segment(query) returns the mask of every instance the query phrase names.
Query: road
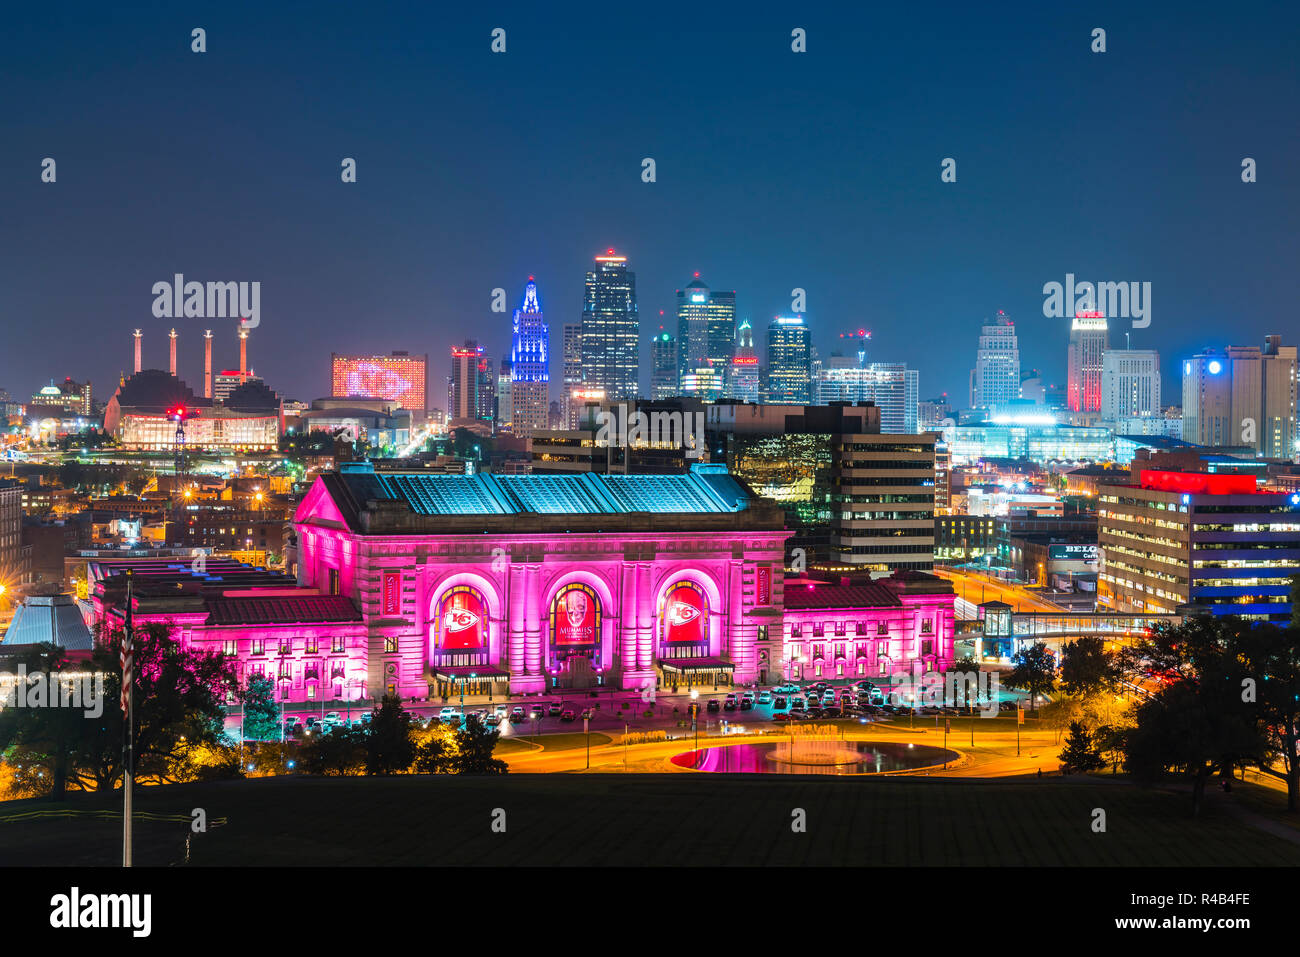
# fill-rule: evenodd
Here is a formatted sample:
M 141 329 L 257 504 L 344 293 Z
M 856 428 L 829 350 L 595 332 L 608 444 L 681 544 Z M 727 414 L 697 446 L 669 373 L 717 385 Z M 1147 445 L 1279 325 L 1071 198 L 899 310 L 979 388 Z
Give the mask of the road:
M 1036 611 L 1060 613 L 1069 610 L 1042 597 L 1035 591 L 1020 585 L 1006 583 L 994 578 L 967 571 L 959 571 L 947 568 L 934 568 L 934 574 L 952 582 L 958 597 L 975 605 L 992 600 L 1002 601 L 1012 606 L 1013 611 L 1024 612 Z

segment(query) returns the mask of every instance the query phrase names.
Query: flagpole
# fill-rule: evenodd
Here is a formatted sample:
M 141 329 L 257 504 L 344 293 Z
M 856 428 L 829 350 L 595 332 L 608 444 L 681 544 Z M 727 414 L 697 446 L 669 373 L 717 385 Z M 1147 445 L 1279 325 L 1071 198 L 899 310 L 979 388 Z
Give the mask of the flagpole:
M 133 726 L 133 649 L 132 572 L 127 572 L 125 622 L 122 657 L 123 681 L 124 736 L 123 749 L 124 783 L 123 851 L 122 863 L 124 867 L 132 867 L 132 828 Z

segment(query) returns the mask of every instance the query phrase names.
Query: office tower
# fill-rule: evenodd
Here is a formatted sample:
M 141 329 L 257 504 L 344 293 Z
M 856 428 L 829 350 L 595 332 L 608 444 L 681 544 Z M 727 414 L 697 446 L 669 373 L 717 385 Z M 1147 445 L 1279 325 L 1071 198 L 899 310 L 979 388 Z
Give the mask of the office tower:
M 775 318 L 768 328 L 768 386 L 767 401 L 776 404 L 806 404 L 810 403 L 811 351 L 810 331 L 801 315 Z
M 495 404 L 493 419 L 498 429 L 514 432 L 514 400 L 512 370 L 512 364 L 510 360 L 503 357 L 495 383 Z
M 331 397 L 352 396 L 395 401 L 403 408 L 423 415 L 427 410 L 427 381 L 428 355 L 413 355 L 405 351 L 395 351 L 388 355 L 348 355 L 331 353 Z
M 651 394 L 652 400 L 659 401 L 678 395 L 678 375 L 677 342 L 669 332 L 663 332 L 656 335 L 651 342 L 651 359 L 652 365 Z
M 1099 412 L 1101 407 L 1101 385 L 1102 357 L 1108 346 L 1108 328 L 1106 318 L 1099 313 L 1079 313 L 1073 320 L 1070 335 L 1068 354 L 1067 404 L 1071 412 Z
M 761 397 L 760 384 L 760 373 L 757 354 L 754 345 L 752 327 L 748 320 L 743 320 L 740 325 L 737 333 L 736 350 L 732 360 L 724 394 L 729 398 L 750 402 L 759 402 Z
M 1103 422 L 1114 423 L 1124 419 L 1161 415 L 1161 378 L 1158 352 L 1150 350 L 1109 349 L 1103 354 L 1101 388 L 1101 417 Z
M 1014 324 L 1000 309 L 996 321 L 982 325 L 974 374 L 972 408 L 993 410 L 1020 397 L 1020 362 L 1017 336 Z
M 943 428 L 945 420 L 954 420 L 952 406 L 945 392 L 942 396 L 918 402 L 917 406 L 918 429 L 927 431 Z
M 874 577 L 898 569 L 928 571 L 933 567 L 936 494 L 936 433 L 882 435 L 879 408 L 868 403 L 834 406 L 726 404 L 705 406 L 706 439 L 711 461 L 725 461 L 731 474 L 745 482 L 757 494 L 781 504 L 792 536 L 787 545 L 790 555 L 802 548 L 808 568 L 832 572 L 870 572 Z
M 635 274 L 627 269 L 626 257 L 617 255 L 611 248 L 606 255 L 595 257 L 596 269 L 587 272 L 581 330 L 581 351 L 582 383 L 588 388 L 603 390 L 610 400 L 634 399 L 638 395 L 639 349 L 639 327 L 635 287 Z
M 451 348 L 452 375 L 450 380 L 448 418 L 452 421 L 461 420 L 490 422 L 495 391 L 487 359 L 481 346 L 474 340 L 466 340 L 463 346 Z
M 714 400 L 721 397 L 726 375 L 735 351 L 735 291 L 712 291 L 697 275 L 685 289 L 677 290 L 677 311 L 678 323 L 677 350 L 679 394 Z
M 582 339 L 580 323 L 567 323 L 562 326 L 562 386 L 563 390 L 560 400 L 560 410 L 564 427 L 572 428 L 571 421 L 573 413 L 571 396 L 574 390 L 582 388 Z
M 484 355 L 479 363 L 478 372 L 478 416 L 480 420 L 491 423 L 496 423 L 496 417 L 498 378 L 497 368 L 490 356 Z
M 872 402 L 880 409 L 882 433 L 916 433 L 918 426 L 919 373 L 902 363 L 862 363 L 864 353 L 848 357 L 833 353 L 824 361 L 814 380 L 815 404 L 826 405 L 835 402 Z
M 1197 355 L 1183 364 L 1183 440 L 1199 445 L 1220 446 L 1248 446 L 1264 457 L 1292 459 L 1296 450 L 1297 348 L 1282 346 L 1280 336 L 1269 335 L 1263 348 L 1230 346 L 1222 356 L 1209 352 Z
M 549 331 L 538 299 L 536 281 L 530 276 L 525 289 L 522 305 L 513 314 L 512 346 L 510 364 L 511 383 L 512 429 L 515 434 L 526 439 L 531 438 L 535 431 L 547 428 L 549 378 Z
M 1295 543 L 1296 507 L 1291 494 L 1259 491 L 1253 474 L 1190 472 L 1157 468 L 1140 470 L 1134 485 L 1105 485 L 1098 496 L 1098 543 L 1102 552 L 1098 587 L 1099 603 L 1112 611 L 1134 613 L 1172 613 L 1188 602 L 1205 607 L 1213 614 L 1283 622 L 1291 618 L 1290 577 L 1300 573 Z

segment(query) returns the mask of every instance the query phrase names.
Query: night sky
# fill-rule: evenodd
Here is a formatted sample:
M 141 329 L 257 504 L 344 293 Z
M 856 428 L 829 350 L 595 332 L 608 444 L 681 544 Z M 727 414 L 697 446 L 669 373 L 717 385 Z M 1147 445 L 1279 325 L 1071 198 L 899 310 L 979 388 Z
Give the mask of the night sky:
M 151 285 L 180 271 L 190 280 L 261 280 L 262 318 L 250 341 L 251 366 L 288 399 L 327 395 L 329 352 L 406 350 L 431 354 L 431 405 L 443 405 L 450 344 L 476 335 L 497 360 L 509 346 L 509 315 L 490 312 L 491 289 L 504 286 L 512 310 L 533 274 L 552 333 L 553 379 L 557 381 L 561 325 L 580 318 L 584 274 L 594 255 L 615 246 L 637 274 L 646 384 L 649 338 L 664 316 L 675 334 L 674 293 L 697 270 L 715 288 L 734 289 L 762 354 L 769 318 L 790 311 L 790 289 L 803 286 L 815 345 L 827 356 L 847 329 L 872 330 L 871 358 L 919 367 L 922 398 L 947 391 L 964 406 L 980 322 L 1002 308 L 1018 323 L 1023 365 L 1064 380 L 1068 320 L 1043 318 L 1043 283 L 1078 279 L 1152 282 L 1152 325 L 1133 334 L 1132 347 L 1161 350 L 1167 403 L 1180 401 L 1177 359 L 1207 346 L 1258 344 L 1272 331 L 1296 343 L 1297 213 L 1300 209 L 1300 4 L 661 4 L 237 4 L 222 2 L 128 11 L 111 4 L 26 5 L 7 12 L 0 56 L 0 384 L 22 401 L 52 377 L 91 378 L 105 400 L 131 361 L 131 328 L 145 329 L 145 367 L 167 368 L 167 328 L 179 328 L 182 378 L 201 391 L 202 328 L 215 327 L 217 369 L 238 363 L 234 321 L 153 318 Z M 340 182 L 342 158 L 357 159 L 358 183 Z M 940 183 L 942 158 L 957 159 L 957 183 Z M 207 53 L 191 53 L 191 28 L 207 29 Z M 791 53 L 792 28 L 807 29 L 808 53 Z M 1241 183 L 1241 159 L 1258 161 L 1258 183 Z M 507 29 L 507 53 L 490 52 L 492 28 Z M 1107 53 L 1090 52 L 1092 28 L 1107 29 Z M 641 182 L 641 158 L 656 159 L 658 182 Z M 39 181 L 45 156 L 57 160 L 57 183 Z

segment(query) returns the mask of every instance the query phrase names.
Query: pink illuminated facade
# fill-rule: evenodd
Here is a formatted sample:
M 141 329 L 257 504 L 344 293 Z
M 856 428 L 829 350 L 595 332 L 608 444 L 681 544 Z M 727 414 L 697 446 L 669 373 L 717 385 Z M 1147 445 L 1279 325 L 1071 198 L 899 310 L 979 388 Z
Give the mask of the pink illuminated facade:
M 784 579 L 784 514 L 716 467 L 702 466 L 685 475 L 451 475 L 376 471 L 363 462 L 319 476 L 295 512 L 286 557 L 293 578 L 211 557 L 203 567 L 161 558 L 131 563 L 138 620 L 170 621 L 179 641 L 235 657 L 242 680 L 255 673 L 273 677 L 283 702 L 349 701 L 394 694 L 410 699 L 485 693 L 533 694 L 597 686 L 637 689 L 879 675 L 921 660 L 926 669 L 941 668 L 953 659 L 953 594 L 946 582 L 917 572 L 862 585 Z M 121 618 L 126 566 L 91 566 L 93 615 Z

